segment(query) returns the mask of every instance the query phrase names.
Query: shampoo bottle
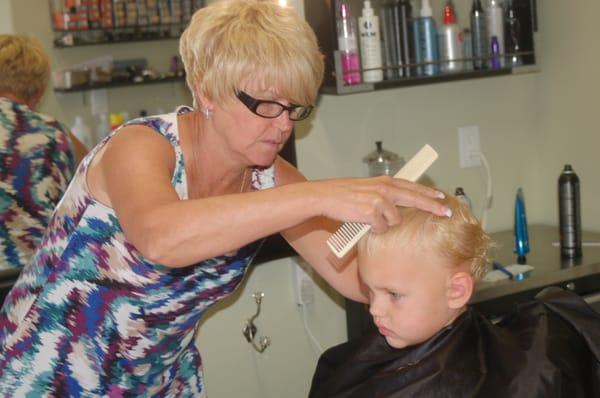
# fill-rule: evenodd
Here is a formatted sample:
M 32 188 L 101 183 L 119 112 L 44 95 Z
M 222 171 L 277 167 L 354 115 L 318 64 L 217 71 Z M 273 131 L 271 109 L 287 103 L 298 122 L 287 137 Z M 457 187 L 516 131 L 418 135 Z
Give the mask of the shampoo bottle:
M 342 73 L 343 80 L 346 85 L 361 84 L 359 51 L 358 47 L 356 25 L 355 21 L 351 14 L 348 4 L 342 1 L 340 4 L 340 8 L 337 23 L 338 47 L 341 55 Z
M 487 56 L 488 58 L 488 39 L 486 18 L 481 4 L 481 0 L 474 0 L 472 5 L 470 17 L 471 17 L 471 32 L 473 63 L 474 69 L 478 70 L 485 69 L 488 63 Z
M 432 76 L 439 73 L 439 60 L 438 41 L 436 23 L 432 16 L 432 10 L 428 0 L 422 0 L 420 13 L 420 17 L 414 19 L 413 26 L 414 37 L 415 59 L 418 65 L 417 70 L 418 75 Z
M 460 28 L 456 22 L 456 18 L 453 6 L 450 0 L 448 0 L 444 6 L 443 23 L 439 30 L 439 36 L 440 58 L 441 61 L 448 61 L 440 63 L 442 72 L 454 72 L 462 70 L 462 61 L 457 61 L 463 58 L 463 48 L 461 38 L 461 32 Z
M 498 42 L 498 49 L 500 56 L 500 66 L 504 66 L 503 55 L 505 53 L 504 36 L 504 25 L 503 10 L 499 0 L 489 0 L 489 4 L 486 10 L 486 15 L 488 39 L 488 47 L 491 46 L 492 38 L 496 35 Z
M 359 19 L 359 29 L 361 56 L 361 62 L 363 70 L 363 82 L 377 82 L 383 80 L 382 61 L 381 45 L 379 25 L 379 18 L 374 13 L 370 0 L 365 0 L 361 16 Z

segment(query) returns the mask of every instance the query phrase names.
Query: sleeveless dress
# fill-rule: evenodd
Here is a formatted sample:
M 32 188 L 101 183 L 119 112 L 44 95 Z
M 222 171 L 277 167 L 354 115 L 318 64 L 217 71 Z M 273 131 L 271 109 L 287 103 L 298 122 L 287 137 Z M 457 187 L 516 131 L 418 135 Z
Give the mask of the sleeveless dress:
M 54 118 L 34 111 L 26 105 L 14 101 L 5 97 L 0 97 L 0 270 L 7 269 L 19 270 L 29 263 L 42 240 L 45 231 L 49 223 L 53 210 L 65 191 L 75 171 L 76 166 L 73 150 L 67 134 L 68 129 Z
M 195 328 L 204 311 L 213 304 L 233 292 L 243 279 L 246 270 L 263 241 L 254 242 L 236 251 L 183 268 L 174 269 L 148 261 L 127 241 L 114 211 L 94 199 L 87 189 L 85 176 L 94 155 L 117 131 L 98 145 L 82 162 L 66 193 L 54 213 L 48 230 L 32 263 L 24 269 L 0 311 L 0 397 L 97 397 L 204 397 L 201 359 L 194 342 Z M 176 154 L 176 164 L 171 183 L 182 201 L 188 198 L 184 162 L 177 131 L 177 114 L 191 111 L 189 107 L 180 107 L 176 113 L 133 120 L 127 124 L 140 124 L 150 127 L 170 141 Z M 254 169 L 252 173 L 252 190 L 274 187 L 274 168 Z

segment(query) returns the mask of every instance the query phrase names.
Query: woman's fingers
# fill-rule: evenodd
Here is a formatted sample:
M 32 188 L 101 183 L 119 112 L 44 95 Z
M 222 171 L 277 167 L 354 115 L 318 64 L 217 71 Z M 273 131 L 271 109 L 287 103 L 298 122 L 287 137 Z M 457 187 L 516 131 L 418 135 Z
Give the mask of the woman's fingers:
M 321 186 L 326 190 L 321 192 L 323 198 L 328 197 L 334 200 L 320 202 L 328 206 L 323 214 L 331 218 L 341 221 L 349 221 L 369 223 L 375 232 L 383 232 L 390 226 L 401 223 L 401 218 L 397 207 L 414 207 L 441 216 L 451 216 L 451 210 L 437 200 L 444 196 L 438 190 L 405 180 L 396 179 L 386 176 L 369 178 L 330 180 Z
M 402 179 L 392 178 L 393 183 L 397 186 L 411 190 L 419 193 L 425 196 L 438 199 L 442 199 L 445 195 L 440 191 L 434 188 L 428 187 L 424 185 Z
M 451 211 L 449 208 L 433 198 L 411 190 L 400 190 L 394 192 L 394 197 L 393 201 L 396 206 L 409 207 L 414 207 L 434 214 L 438 216 L 444 216 L 451 217 Z
M 416 183 L 401 179 L 397 179 L 386 176 L 374 178 L 375 182 L 375 186 L 364 186 L 363 188 L 366 192 L 374 190 L 397 206 L 408 207 L 415 207 L 439 216 L 451 216 L 450 209 L 436 200 L 444 197 L 443 193 L 435 189 Z

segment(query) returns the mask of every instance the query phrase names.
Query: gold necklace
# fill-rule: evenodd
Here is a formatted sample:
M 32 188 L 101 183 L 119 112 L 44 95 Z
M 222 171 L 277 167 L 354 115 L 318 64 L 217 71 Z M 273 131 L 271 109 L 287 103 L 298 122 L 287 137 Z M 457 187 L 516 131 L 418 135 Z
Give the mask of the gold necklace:
M 242 193 L 244 192 L 245 184 L 247 177 L 247 173 L 248 169 L 246 166 L 244 169 L 244 173 L 243 173 L 241 185 L 240 190 L 239 192 Z

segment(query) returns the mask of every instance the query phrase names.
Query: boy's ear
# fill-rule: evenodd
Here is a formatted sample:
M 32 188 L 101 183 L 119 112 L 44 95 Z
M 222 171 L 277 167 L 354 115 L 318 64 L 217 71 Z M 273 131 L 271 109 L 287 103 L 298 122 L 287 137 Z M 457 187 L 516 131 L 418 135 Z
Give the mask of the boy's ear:
M 473 279 L 470 273 L 466 272 L 457 272 L 450 277 L 448 285 L 447 296 L 447 300 L 449 308 L 454 309 L 458 309 L 466 305 L 469 301 L 473 293 L 474 285 Z

